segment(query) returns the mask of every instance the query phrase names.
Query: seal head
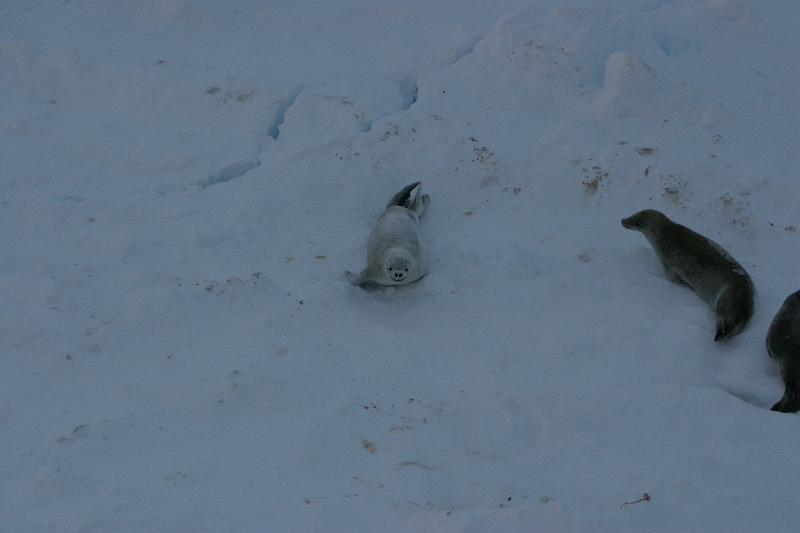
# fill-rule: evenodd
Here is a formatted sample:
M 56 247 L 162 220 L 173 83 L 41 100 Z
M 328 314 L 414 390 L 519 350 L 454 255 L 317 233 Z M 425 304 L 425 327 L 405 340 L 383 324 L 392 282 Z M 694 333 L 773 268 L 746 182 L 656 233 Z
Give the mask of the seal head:
M 416 263 L 413 257 L 406 249 L 398 247 L 394 247 L 386 251 L 383 267 L 383 271 L 386 280 L 393 284 L 403 284 L 408 279 L 415 279 Z
M 621 223 L 625 228 L 640 232 L 644 234 L 654 234 L 660 228 L 671 221 L 667 216 L 656 210 L 649 209 L 640 211 L 629 217 L 622 219 Z

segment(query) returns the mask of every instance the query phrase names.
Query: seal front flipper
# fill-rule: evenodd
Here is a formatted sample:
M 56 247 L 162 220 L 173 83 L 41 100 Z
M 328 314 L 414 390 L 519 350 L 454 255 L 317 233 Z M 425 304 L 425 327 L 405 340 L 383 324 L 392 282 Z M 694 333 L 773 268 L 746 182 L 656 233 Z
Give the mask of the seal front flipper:
M 350 271 L 345 271 L 345 277 L 352 285 L 357 286 L 362 286 L 369 281 L 369 269 L 364 269 L 361 273 L 357 275 Z
M 688 286 L 688 283 L 677 273 L 673 270 L 665 267 L 664 269 L 667 279 L 672 282 L 677 284 L 684 285 Z

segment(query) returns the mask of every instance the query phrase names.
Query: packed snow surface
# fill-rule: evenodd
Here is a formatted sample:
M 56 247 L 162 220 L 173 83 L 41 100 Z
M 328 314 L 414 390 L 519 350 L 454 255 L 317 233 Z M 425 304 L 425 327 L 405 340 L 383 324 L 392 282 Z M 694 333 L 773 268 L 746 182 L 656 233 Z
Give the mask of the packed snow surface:
M 14 532 L 374 531 L 379 532 L 703 532 L 796 531 L 800 522 L 800 416 L 769 412 L 784 385 L 763 344 L 769 322 L 786 296 L 800 287 L 800 183 L 797 164 L 800 115 L 800 3 L 795 0 L 440 1 L 1 0 L 0 5 L 0 496 L 0 530 Z M 620 225 L 620 218 L 651 207 L 717 241 L 748 269 L 758 289 L 757 313 L 742 335 L 714 344 L 714 312 L 690 290 L 668 281 L 646 240 Z M 409 286 L 364 291 L 347 283 L 344 270 L 361 271 L 369 231 L 391 194 L 418 179 L 433 201 L 421 224 L 430 267 L 428 276 Z

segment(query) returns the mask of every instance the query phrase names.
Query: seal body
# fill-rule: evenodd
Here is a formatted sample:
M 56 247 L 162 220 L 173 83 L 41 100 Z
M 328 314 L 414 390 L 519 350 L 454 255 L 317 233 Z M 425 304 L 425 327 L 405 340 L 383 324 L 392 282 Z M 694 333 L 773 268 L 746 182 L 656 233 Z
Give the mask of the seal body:
M 766 339 L 767 350 L 770 356 L 778 362 L 785 387 L 783 398 L 772 407 L 772 411 L 787 412 L 797 412 L 800 408 L 800 290 L 788 296 L 772 321 Z
M 430 200 L 428 194 L 421 194 L 419 181 L 405 187 L 392 197 L 370 234 L 367 246 L 367 267 L 357 276 L 348 273 L 351 282 L 355 285 L 362 286 L 370 282 L 388 286 L 408 284 L 421 278 L 428 273 L 419 231 L 419 220 L 426 210 Z M 411 192 L 417 188 L 415 196 L 411 200 Z
M 716 315 L 716 334 L 714 340 L 719 341 L 742 331 L 753 314 L 755 306 L 755 287 L 748 273 L 730 254 L 714 241 L 703 236 L 684 226 L 671 221 L 666 215 L 655 210 L 644 210 L 622 220 L 622 226 L 642 233 L 651 245 L 661 262 L 667 276 L 671 281 L 687 285 L 712 307 Z

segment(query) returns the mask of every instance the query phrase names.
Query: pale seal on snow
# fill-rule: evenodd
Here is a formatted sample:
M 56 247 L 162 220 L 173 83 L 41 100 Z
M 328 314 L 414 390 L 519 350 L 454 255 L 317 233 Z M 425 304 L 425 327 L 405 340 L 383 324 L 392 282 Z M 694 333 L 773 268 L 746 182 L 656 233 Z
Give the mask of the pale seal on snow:
M 415 182 L 405 187 L 392 197 L 372 231 L 367 244 L 367 267 L 357 276 L 347 271 L 348 279 L 355 285 L 362 286 L 370 282 L 388 286 L 408 284 L 423 277 L 427 272 L 419 230 L 419 220 L 426 210 L 430 201 L 429 195 L 421 193 L 420 182 Z M 411 193 L 416 188 L 417 190 L 412 201 Z
M 622 226 L 642 233 L 651 245 L 662 263 L 668 279 L 674 282 L 686 284 L 713 308 L 716 314 L 716 334 L 714 340 L 718 341 L 737 334 L 743 329 L 753 314 L 755 306 L 755 287 L 748 273 L 731 255 L 715 242 L 682 225 L 676 223 L 657 210 L 644 210 L 622 220 Z
M 800 290 L 788 296 L 772 321 L 766 339 L 767 350 L 770 356 L 778 362 L 785 387 L 783 398 L 772 407 L 772 411 L 787 412 L 797 412 L 800 408 Z

